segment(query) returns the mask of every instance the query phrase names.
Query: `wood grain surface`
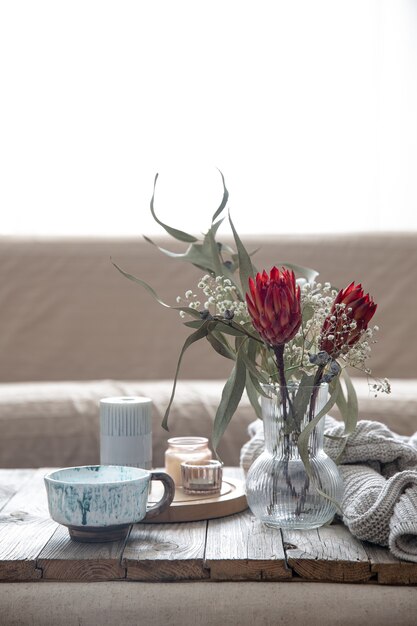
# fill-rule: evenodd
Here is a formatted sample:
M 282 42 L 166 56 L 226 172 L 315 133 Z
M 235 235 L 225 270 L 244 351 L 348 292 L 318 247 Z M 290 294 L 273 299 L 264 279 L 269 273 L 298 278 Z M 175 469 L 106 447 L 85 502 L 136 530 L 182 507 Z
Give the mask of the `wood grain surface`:
M 34 470 L 28 480 L 24 480 L 21 487 L 2 509 L 0 519 L 0 580 L 30 580 L 42 578 L 42 573 L 36 566 L 37 557 L 58 526 L 49 516 L 45 488 L 43 478 L 47 470 Z M 2 469 L 1 484 L 7 484 Z
M 207 525 L 206 521 L 179 524 L 160 524 L 156 525 L 138 524 L 133 526 L 125 547 L 123 555 L 123 564 L 126 569 L 128 579 L 147 581 L 198 580 L 208 578 L 208 574 L 203 565 Z
M 43 477 L 48 470 L 0 470 L 0 581 L 107 581 L 114 580 L 147 581 L 215 581 L 276 580 L 292 582 L 300 581 L 394 585 L 417 585 L 417 563 L 397 560 L 387 549 L 355 539 L 341 522 L 315 530 L 305 531 L 286 531 L 267 528 L 256 519 L 249 510 L 225 517 L 195 522 L 133 525 L 126 540 L 107 543 L 79 543 L 71 540 L 67 529 L 53 522 L 49 516 Z M 236 468 L 228 468 L 228 475 L 238 477 L 241 471 Z
M 210 571 L 210 577 L 214 580 L 286 580 L 292 577 L 291 571 L 286 564 L 281 533 L 269 528 L 264 527 L 249 511 L 241 514 L 215 520 L 211 520 L 208 526 L 205 559 L 206 566 Z
M 369 560 L 362 544 L 351 535 L 344 525 L 338 524 L 313 530 L 301 531 L 282 531 L 285 549 L 289 567 L 303 580 L 334 582 L 367 582 L 371 577 L 371 568 Z
M 60 525 L 56 531 L 41 551 L 37 560 L 37 568 L 42 571 L 42 578 L 46 580 L 89 581 L 115 580 L 125 578 L 125 568 L 120 564 L 124 546 L 124 541 L 94 544 L 95 543 L 82 543 L 70 540 L 67 528 Z
M 29 479 L 33 474 L 33 470 L 27 469 L 5 469 L 1 470 L 2 474 L 0 485 L 0 512 L 8 502 L 16 493 L 20 489 L 21 489 L 25 481 Z

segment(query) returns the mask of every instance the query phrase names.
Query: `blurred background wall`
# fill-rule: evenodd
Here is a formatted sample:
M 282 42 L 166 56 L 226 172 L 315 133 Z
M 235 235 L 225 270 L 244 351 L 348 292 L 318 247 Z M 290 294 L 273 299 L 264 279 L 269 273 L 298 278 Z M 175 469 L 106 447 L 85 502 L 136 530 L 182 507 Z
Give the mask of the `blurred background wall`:
M 165 1 L 53 0 L 21 1 L 0 4 L 0 234 L 125 235 L 153 234 L 157 230 L 148 210 L 155 172 L 161 173 L 155 197 L 160 218 L 192 232 L 202 232 L 222 193 L 217 167 L 224 172 L 231 195 L 231 209 L 240 233 L 345 232 L 417 230 L 417 114 L 417 3 L 413 0 L 259 0 Z

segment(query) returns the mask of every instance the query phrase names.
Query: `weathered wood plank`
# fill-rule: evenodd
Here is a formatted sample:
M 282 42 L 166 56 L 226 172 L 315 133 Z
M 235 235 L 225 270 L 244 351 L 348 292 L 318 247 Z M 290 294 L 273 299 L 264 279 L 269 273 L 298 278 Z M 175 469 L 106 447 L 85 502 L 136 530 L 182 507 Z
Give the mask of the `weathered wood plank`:
M 229 517 L 187 524 L 135 525 L 127 541 L 104 544 L 84 544 L 71 541 L 67 529 L 54 523 L 49 516 L 43 479 L 47 469 L 35 470 L 0 470 L 0 580 L 16 581 L 27 580 L 97 581 L 122 579 L 150 581 L 193 580 L 286 580 L 299 580 L 345 582 L 375 582 L 385 585 L 417 585 L 417 563 L 399 561 L 387 549 L 355 540 L 341 523 L 312 531 L 280 531 L 267 528 L 254 518 L 249 511 Z M 229 475 L 241 473 L 235 469 Z
M 313 530 L 299 531 L 283 531 L 284 548 L 287 556 L 288 565 L 300 577 L 304 580 L 324 582 L 368 582 L 372 575 L 370 564 L 368 557 L 361 543 L 353 537 L 347 529 L 341 524 L 334 525 Z
M 0 516 L 0 580 L 31 580 L 41 578 L 42 572 L 36 568 L 37 557 L 58 526 L 49 516 L 46 494 L 43 477 L 49 471 L 45 469 L 40 469 L 33 472 L 32 476 L 5 505 Z
M 205 554 L 205 565 L 210 571 L 210 579 L 215 580 L 289 580 L 293 574 L 286 564 L 281 534 L 279 530 L 270 529 L 262 524 L 248 511 L 229 517 L 209 520 Z
M 153 525 L 141 524 L 134 525 L 127 540 L 122 559 L 122 565 L 126 570 L 126 578 L 131 580 L 152 581 L 196 580 L 208 578 L 208 573 L 205 569 L 203 561 L 207 522 L 203 521 L 181 524 L 157 524 Z
M 27 469 L 0 469 L 0 512 L 7 503 L 17 492 L 29 478 L 33 475 L 35 470 Z
M 417 584 L 417 563 L 401 561 L 398 559 L 388 550 L 379 546 L 364 542 L 362 545 L 370 561 L 371 567 L 371 571 L 376 574 L 378 584 L 395 585 L 402 585 Z
M 121 558 L 124 546 L 124 540 L 116 542 L 102 543 L 82 543 L 71 540 L 67 528 L 59 526 L 54 534 L 42 550 L 37 560 L 37 568 L 42 571 L 42 578 L 46 580 L 65 581 L 105 581 L 123 579 L 126 574 L 125 568 L 121 566 Z

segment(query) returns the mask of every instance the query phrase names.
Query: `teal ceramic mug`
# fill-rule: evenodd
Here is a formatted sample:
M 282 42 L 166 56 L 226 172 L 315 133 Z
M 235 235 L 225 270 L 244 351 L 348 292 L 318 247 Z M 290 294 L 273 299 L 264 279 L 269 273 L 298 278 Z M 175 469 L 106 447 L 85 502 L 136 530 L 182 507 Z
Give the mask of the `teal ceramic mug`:
M 50 516 L 57 522 L 68 527 L 71 538 L 80 541 L 112 541 L 124 538 L 127 534 L 131 524 L 160 515 L 171 503 L 175 494 L 175 485 L 170 476 L 163 472 L 155 472 L 128 466 L 95 465 L 60 469 L 47 474 L 44 478 L 47 494 Z M 148 505 L 150 481 L 162 481 L 165 490 L 160 501 L 153 505 Z

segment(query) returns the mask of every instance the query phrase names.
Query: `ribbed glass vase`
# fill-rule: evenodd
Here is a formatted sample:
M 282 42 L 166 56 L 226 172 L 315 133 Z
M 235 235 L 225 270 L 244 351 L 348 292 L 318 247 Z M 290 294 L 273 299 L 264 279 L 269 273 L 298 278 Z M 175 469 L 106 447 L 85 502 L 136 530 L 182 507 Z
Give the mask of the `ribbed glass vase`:
M 324 418 L 320 420 L 309 436 L 309 456 L 311 469 L 310 476 L 306 471 L 298 449 L 298 435 L 324 406 L 328 397 L 328 384 L 303 389 L 304 398 L 309 398 L 308 402 L 296 401 L 298 384 L 288 386 L 282 390 L 267 386 L 263 387 L 269 397 L 261 397 L 265 442 L 265 450 L 254 462 L 248 472 L 246 486 L 248 504 L 254 515 L 268 526 L 291 529 L 314 529 L 332 520 L 337 508 L 335 502 L 340 502 L 343 494 L 343 484 L 337 466 L 323 450 Z M 294 420 L 294 414 L 299 406 L 302 406 L 302 415 Z M 285 407 L 282 401 L 282 394 L 285 398 Z

